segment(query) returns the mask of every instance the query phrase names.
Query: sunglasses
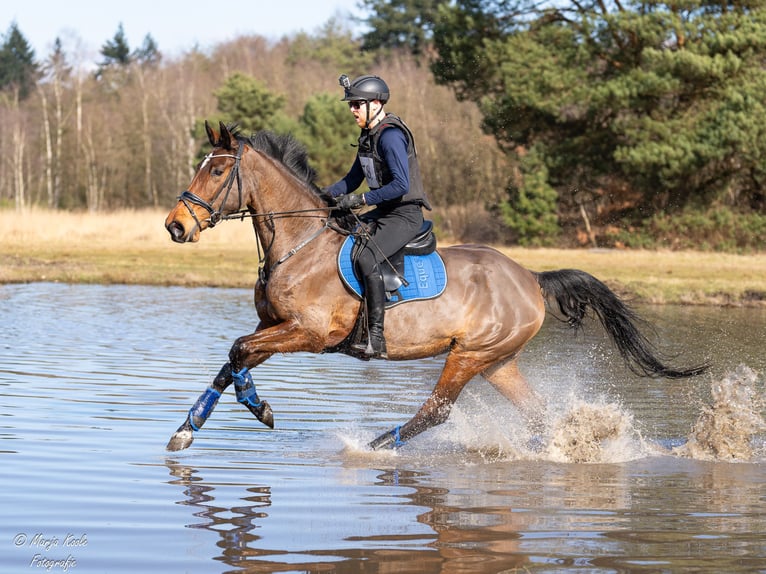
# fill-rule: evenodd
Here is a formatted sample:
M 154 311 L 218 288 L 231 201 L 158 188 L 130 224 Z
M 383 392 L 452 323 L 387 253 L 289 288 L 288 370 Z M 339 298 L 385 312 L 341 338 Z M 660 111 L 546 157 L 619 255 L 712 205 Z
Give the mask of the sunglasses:
M 349 101 L 348 104 L 349 108 L 352 109 L 358 110 L 359 109 L 363 106 L 367 104 L 367 102 L 365 101 Z

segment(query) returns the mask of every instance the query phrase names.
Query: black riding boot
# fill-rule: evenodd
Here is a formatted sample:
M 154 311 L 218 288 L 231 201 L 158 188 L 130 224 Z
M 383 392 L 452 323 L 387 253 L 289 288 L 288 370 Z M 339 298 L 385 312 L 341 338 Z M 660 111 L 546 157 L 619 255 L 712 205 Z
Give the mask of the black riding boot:
M 368 345 L 360 344 L 353 345 L 354 349 L 372 358 L 388 359 L 384 332 L 385 294 L 385 288 L 382 276 L 377 272 L 364 277 L 368 325 Z

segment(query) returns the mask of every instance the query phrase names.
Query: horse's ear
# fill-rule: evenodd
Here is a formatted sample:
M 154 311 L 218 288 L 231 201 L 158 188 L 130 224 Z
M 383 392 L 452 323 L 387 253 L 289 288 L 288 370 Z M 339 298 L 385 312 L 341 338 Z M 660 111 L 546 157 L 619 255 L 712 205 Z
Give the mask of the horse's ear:
M 212 128 L 207 120 L 205 120 L 205 128 L 208 138 L 209 142 L 212 147 L 217 147 L 219 140 L 219 136 Z
M 219 145 L 223 148 L 228 150 L 232 150 L 232 136 L 230 131 L 224 123 L 221 121 L 219 122 L 220 132 L 220 140 Z

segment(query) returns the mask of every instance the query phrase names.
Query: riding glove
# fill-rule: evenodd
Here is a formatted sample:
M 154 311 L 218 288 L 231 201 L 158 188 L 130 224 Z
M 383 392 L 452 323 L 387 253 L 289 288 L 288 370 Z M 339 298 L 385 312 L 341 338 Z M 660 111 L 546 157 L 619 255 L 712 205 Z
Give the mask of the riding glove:
M 339 208 L 347 210 L 359 207 L 366 204 L 364 197 L 364 194 L 347 194 L 336 198 L 336 204 Z

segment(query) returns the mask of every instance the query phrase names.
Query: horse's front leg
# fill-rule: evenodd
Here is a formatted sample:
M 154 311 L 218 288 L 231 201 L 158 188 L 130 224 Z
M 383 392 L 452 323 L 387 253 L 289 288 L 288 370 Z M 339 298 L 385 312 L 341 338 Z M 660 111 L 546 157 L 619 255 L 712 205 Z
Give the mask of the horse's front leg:
M 185 421 L 172 436 L 166 447 L 169 451 L 176 451 L 188 448 L 193 442 L 193 431 L 200 429 L 214 409 L 222 393 L 232 383 L 231 368 L 230 363 L 225 363 L 213 381 L 199 397 L 189 411 Z
M 271 327 L 257 330 L 254 334 L 241 337 L 236 340 L 229 353 L 231 376 L 234 382 L 237 400 L 246 407 L 261 422 L 273 429 L 274 425 L 272 409 L 267 402 L 259 399 L 250 370 L 263 362 L 274 353 L 286 353 L 302 351 L 309 351 L 318 352 L 322 349 L 315 345 L 310 344 L 317 339 L 310 337 L 307 331 L 295 322 L 284 322 Z
M 273 412 L 268 402 L 259 398 L 255 388 L 254 382 L 248 368 L 243 368 L 239 370 L 231 369 L 231 375 L 234 382 L 237 401 L 242 404 L 261 422 L 273 430 L 274 427 Z
M 235 370 L 231 367 L 231 363 L 225 363 L 211 384 L 198 398 L 190 410 L 185 421 L 173 435 L 167 445 L 167 450 L 174 451 L 182 450 L 189 447 L 193 443 L 194 431 L 199 431 L 214 410 L 221 395 L 230 384 L 234 382 L 237 400 L 246 407 L 260 422 L 273 429 L 274 423 L 272 410 L 268 402 L 259 399 L 254 384 L 252 377 L 246 368 Z
M 172 451 L 183 450 L 192 444 L 194 437 L 193 432 L 199 430 L 211 414 L 224 390 L 233 382 L 238 402 L 244 405 L 259 421 L 274 429 L 273 413 L 269 404 L 258 397 L 249 369 L 253 368 L 263 362 L 275 352 L 286 353 L 307 350 L 314 350 L 310 343 L 311 339 L 296 323 L 286 322 L 266 328 L 260 328 L 254 333 L 237 339 L 229 352 L 230 361 L 224 365 L 209 387 L 200 396 L 190 410 L 185 421 L 172 436 L 166 448 Z

